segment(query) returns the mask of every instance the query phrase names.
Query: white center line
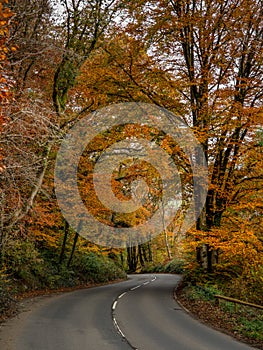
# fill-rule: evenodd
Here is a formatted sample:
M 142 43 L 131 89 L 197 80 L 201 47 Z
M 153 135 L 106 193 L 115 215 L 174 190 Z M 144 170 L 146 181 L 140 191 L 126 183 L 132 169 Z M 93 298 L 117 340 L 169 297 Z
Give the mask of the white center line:
M 112 316 L 113 322 L 116 328 L 119 333 L 128 343 L 134 350 L 138 350 L 137 348 L 133 347 L 127 339 L 125 335 L 122 331 L 115 317 L 115 310 L 117 306 L 118 301 L 117 300 L 123 297 L 124 295 L 128 293 L 128 291 L 124 292 L 117 297 L 117 298 L 118 299 L 113 302 L 112 309 Z M 134 287 L 130 288 L 129 291 L 133 291 L 137 289 L 138 288 L 142 287 L 143 285 L 147 285 L 147 284 L 156 280 L 157 279 L 156 275 L 154 278 L 149 281 L 146 281 L 143 283 Z
M 117 304 L 117 300 L 116 302 L 115 300 L 112 306 L 112 310 L 115 310 Z
M 126 292 L 122 293 L 122 294 L 118 296 L 118 299 L 122 298 L 127 292 Z
M 139 286 L 136 286 L 130 289 L 132 291 L 140 287 L 141 287 L 141 285 L 137 285 Z

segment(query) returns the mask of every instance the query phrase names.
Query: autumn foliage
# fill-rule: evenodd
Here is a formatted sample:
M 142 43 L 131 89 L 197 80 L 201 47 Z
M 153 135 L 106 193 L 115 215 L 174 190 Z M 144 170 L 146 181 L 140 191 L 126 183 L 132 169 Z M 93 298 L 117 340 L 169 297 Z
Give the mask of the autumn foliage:
M 9 98 L 10 94 L 10 79 L 5 71 L 7 67 L 8 59 L 8 52 L 13 48 L 8 45 L 10 26 L 10 21 L 14 14 L 10 10 L 7 6 L 8 2 L 7 0 L 1 0 L 0 5 L 0 67 L 1 71 L 0 82 L 0 104 L 4 103 Z
M 136 271 L 153 270 L 176 259 L 185 266 L 192 280 L 201 275 L 222 284 L 226 293 L 251 300 L 259 300 L 258 290 L 262 289 L 262 214 L 263 149 L 262 128 L 262 0 L 205 0 L 102 1 L 96 0 L 92 2 L 65 0 L 57 2 L 61 5 L 59 13 L 53 1 L 0 0 L 0 180 L 1 184 L 0 237 L 0 265 L 12 277 L 28 281 L 30 276 L 37 275 L 33 287 L 62 285 L 67 279 L 73 283 L 85 279 L 94 255 L 109 256 L 119 267 Z M 74 124 L 99 108 L 118 102 L 149 102 L 168 109 L 185 122 L 200 142 L 208 164 L 208 192 L 203 210 L 194 227 L 184 235 L 176 234 L 183 223 L 183 216 L 176 216 L 171 226 L 154 238 L 150 237 L 148 244 L 122 250 L 99 246 L 80 237 L 65 221 L 57 205 L 53 180 L 56 157 L 62 140 Z M 186 210 L 193 185 L 193 175 L 189 161 L 175 141 L 163 133 L 145 126 L 119 124 L 116 128 L 96 136 L 87 146 L 81 157 L 78 172 L 79 191 L 86 206 L 97 219 L 112 226 L 133 226 L 147 220 L 160 204 L 158 200 L 163 193 L 159 174 L 152 165 L 127 159 L 113 173 L 111 182 L 114 195 L 120 200 L 130 199 L 130 185 L 138 178 L 144 178 L 151 188 L 150 195 L 155 201 L 149 202 L 135 214 L 114 214 L 100 203 L 93 185 L 93 171 L 97 160 L 109 146 L 125 138 L 138 137 L 158 143 L 176 163 L 183 186 L 183 204 L 182 211 Z M 5 168 L 3 168 L 1 155 L 5 154 Z M 83 269 L 85 273 L 78 275 L 77 270 Z M 104 259 L 95 266 L 103 266 Z M 21 266 L 16 255 L 21 255 Z
M 11 49 L 8 44 L 10 27 L 10 21 L 13 15 L 12 10 L 11 12 L 7 6 L 9 0 L 1 0 L 0 5 L 0 133 L 2 129 L 2 125 L 4 122 L 4 112 L 2 109 L 3 105 L 7 103 L 11 96 L 10 88 L 11 86 L 11 78 L 8 74 L 8 53 Z M 3 169 L 2 161 L 3 157 L 1 154 L 1 147 L 0 150 L 0 173 Z

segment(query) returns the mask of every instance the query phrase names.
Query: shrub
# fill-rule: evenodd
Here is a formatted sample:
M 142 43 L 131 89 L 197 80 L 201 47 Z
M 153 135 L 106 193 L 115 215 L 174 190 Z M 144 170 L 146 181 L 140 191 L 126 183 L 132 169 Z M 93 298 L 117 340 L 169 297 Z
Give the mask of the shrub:
M 125 278 L 126 274 L 122 270 L 112 259 L 94 253 L 80 252 L 76 252 L 71 267 L 66 266 L 67 258 L 64 264 L 58 265 L 58 256 L 51 256 L 46 250 L 38 251 L 36 247 L 32 241 L 15 239 L 8 242 L 5 247 L 3 258 L 3 262 L 10 281 L 10 285 L 14 293 L 18 293 L 35 289 L 55 289 L 65 287 L 72 287 L 80 284 L 89 283 L 101 283 L 106 282 L 120 278 Z M 6 291 L 3 287 L 4 283 L 0 284 L 0 296 L 1 300 L 6 300 L 4 297 Z M 8 305 L 8 300 L 3 302 Z M 1 304 L 0 306 L 0 314 L 1 312 Z
M 4 253 L 4 263 L 7 269 L 7 272 L 10 278 L 16 279 L 22 281 L 25 289 L 30 288 L 37 288 L 41 284 L 41 280 L 45 273 L 45 264 L 39 253 L 32 242 L 28 240 L 12 240 L 6 245 Z
M 185 262 L 183 260 L 177 259 L 173 259 L 164 266 L 164 272 L 169 273 L 179 274 L 183 274 L 185 271 Z
M 80 278 L 87 282 L 92 282 L 96 283 L 105 282 L 116 279 L 126 277 L 126 274 L 111 260 L 103 256 L 97 255 L 93 253 L 87 253 L 83 254 L 76 254 L 75 258 L 71 267 L 79 274 Z
M 12 308 L 15 304 L 15 302 L 10 293 L 8 289 L 8 282 L 7 277 L 2 270 L 1 272 L 0 270 L 0 315 L 4 314 L 5 313 Z

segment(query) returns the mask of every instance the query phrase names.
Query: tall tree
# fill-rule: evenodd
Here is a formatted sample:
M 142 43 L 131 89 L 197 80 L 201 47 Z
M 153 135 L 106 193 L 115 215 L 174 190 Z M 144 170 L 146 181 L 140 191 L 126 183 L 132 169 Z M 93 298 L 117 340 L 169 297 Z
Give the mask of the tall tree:
M 7 55 L 10 63 L 9 72 L 13 79 L 12 90 L 12 99 L 5 109 L 5 122 L 0 137 L 0 142 L 4 152 L 4 171 L 0 174 L 1 188 L 1 240 L 0 253 L 10 232 L 23 231 L 21 223 L 31 209 L 35 199 L 41 188 L 48 163 L 48 158 L 54 136 L 55 124 L 50 102 L 48 102 L 48 92 L 43 87 L 50 77 L 46 70 L 44 75 L 41 70 L 47 68 L 48 44 L 48 35 L 50 8 L 48 1 L 17 1 L 13 0 L 6 4 L 6 11 L 14 11 L 15 13 L 10 24 Z
M 61 0 L 60 3 L 63 7 L 62 35 L 62 40 L 61 59 L 57 66 L 54 77 L 53 94 L 53 100 L 56 111 L 59 115 L 65 110 L 69 89 L 74 86 L 76 78 L 82 65 L 102 41 L 105 37 L 109 36 L 110 31 L 109 27 L 111 26 L 120 6 L 119 2 L 115 0 L 108 1 L 94 0 L 87 2 L 83 0 L 78 1 L 70 0 Z
M 10 94 L 11 77 L 8 76 L 7 70 L 9 67 L 8 54 L 11 52 L 12 48 L 9 44 L 10 36 L 10 32 L 11 26 L 10 21 L 14 14 L 11 10 L 7 7 L 8 1 L 1 0 L 0 3 L 0 61 L 0 102 L 2 107 L 3 103 L 8 101 Z M 2 110 L 0 110 L 0 115 L 2 119 Z
M 227 206 L 233 190 L 232 180 L 240 165 L 240 154 L 244 152 L 248 141 L 255 133 L 258 124 L 256 117 L 262 107 L 262 49 L 263 45 L 262 34 L 262 2 L 247 0 L 199 0 L 162 0 L 133 2 L 130 7 L 130 14 L 136 19 L 128 22 L 127 29 L 131 35 L 135 35 L 145 42 L 153 58 L 159 64 L 172 72 L 177 83 L 177 90 L 181 95 L 181 100 L 189 111 L 182 116 L 194 130 L 202 145 L 209 164 L 209 176 L 210 184 L 205 207 L 203 213 L 197 223 L 197 229 L 210 231 L 214 226 L 220 226 L 222 215 Z M 202 265 L 212 271 L 212 256 L 210 246 L 205 246 L 205 252 L 202 246 L 198 252 L 198 257 Z
M 15 14 L 12 24 L 10 39 L 12 45 L 16 46 L 17 50 L 12 53 L 9 56 L 13 73 L 16 83 L 16 91 L 21 93 L 24 88 L 39 88 L 39 82 L 43 83 L 43 79 L 49 76 L 47 66 L 52 67 L 52 61 L 50 61 L 50 56 L 51 54 L 54 60 L 54 39 L 52 43 L 54 33 L 52 30 L 52 6 L 50 0 L 42 0 L 38 1 L 34 0 L 9 0 L 9 7 Z
M 8 54 L 12 48 L 8 44 L 10 33 L 10 21 L 13 15 L 13 14 L 7 6 L 8 1 L 1 0 L 0 5 L 0 135 L 3 131 L 3 128 L 6 121 L 4 107 L 9 101 L 11 97 L 10 89 L 12 84 L 11 83 L 11 78 L 8 74 L 9 68 Z M 3 146 L 0 141 L 0 177 L 6 168 L 4 162 L 4 157 Z M 2 219 L 3 215 L 3 210 L 1 207 L 0 234 L 0 262 L 1 260 L 1 248 L 3 243 L 3 239 L 4 223 Z M 3 196 L 3 192 L 1 187 L 0 200 L 2 200 Z
M 179 100 L 179 95 L 176 91 L 174 82 L 171 75 L 157 65 L 148 53 L 144 43 L 122 32 L 117 32 L 111 39 L 104 42 L 98 50 L 92 54 L 90 58 L 86 60 L 82 67 L 74 89 L 72 91 L 72 99 L 85 110 L 85 106 L 90 105 L 93 101 L 93 109 L 105 106 L 112 103 L 137 101 L 151 103 L 164 107 L 172 111 L 177 111 L 184 107 Z

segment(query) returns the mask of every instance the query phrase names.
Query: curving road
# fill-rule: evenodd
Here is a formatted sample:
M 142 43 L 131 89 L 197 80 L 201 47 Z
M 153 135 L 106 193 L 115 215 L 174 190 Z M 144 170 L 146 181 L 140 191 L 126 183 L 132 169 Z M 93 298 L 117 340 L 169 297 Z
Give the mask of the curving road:
M 128 350 L 132 349 L 147 350 L 248 350 L 253 348 L 236 341 L 230 337 L 207 327 L 191 317 L 173 300 L 173 291 L 181 276 L 171 275 L 146 275 L 131 275 L 127 281 L 119 283 L 62 294 L 50 297 L 37 298 L 30 302 L 25 302 L 24 311 L 15 318 L 2 325 L 0 333 L 0 350 Z

